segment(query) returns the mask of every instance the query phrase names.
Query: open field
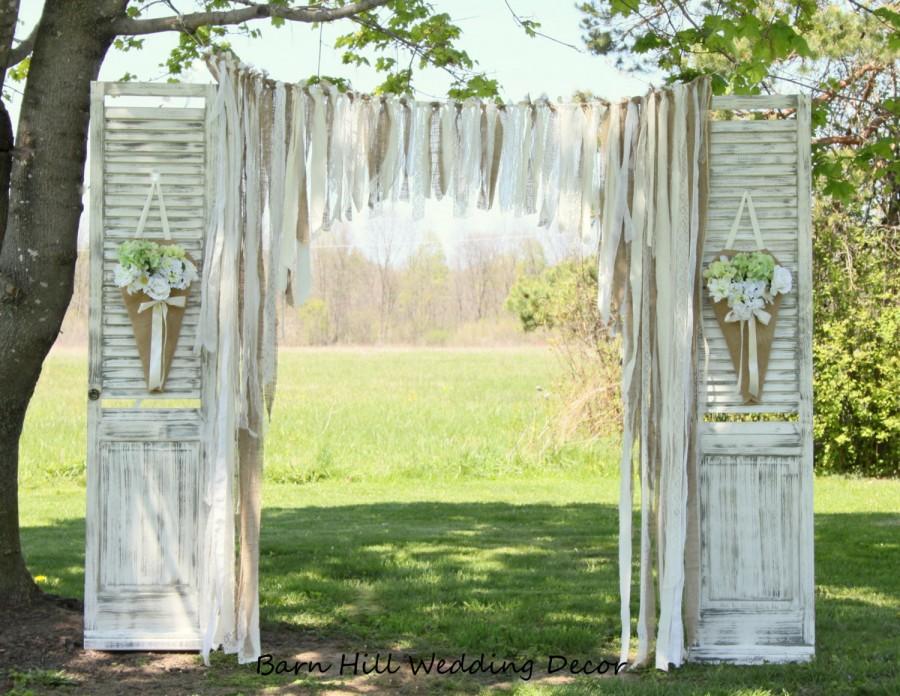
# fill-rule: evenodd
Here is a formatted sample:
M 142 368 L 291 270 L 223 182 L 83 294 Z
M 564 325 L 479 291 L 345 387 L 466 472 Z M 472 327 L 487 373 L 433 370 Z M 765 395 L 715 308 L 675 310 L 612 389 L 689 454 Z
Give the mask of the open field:
M 667 675 L 650 671 L 620 679 L 581 678 L 563 682 L 545 675 L 548 655 L 597 660 L 614 655 L 618 631 L 617 535 L 615 442 L 546 445 L 540 435 L 552 414 L 557 369 L 550 353 L 531 349 L 488 351 L 293 351 L 282 354 L 279 399 L 269 433 L 261 564 L 263 643 L 279 659 L 374 651 L 455 657 L 462 653 L 535 660 L 534 677 L 527 683 L 513 674 L 493 678 L 468 676 L 363 678 L 262 676 L 221 656 L 206 670 L 194 656 L 99 654 L 72 650 L 65 659 L 12 664 L 17 693 L 258 693 L 294 693 L 399 689 L 416 693 L 488 691 L 501 684 L 519 694 L 586 693 L 900 694 L 900 481 L 819 477 L 816 482 L 817 659 L 810 665 L 742 668 L 692 665 Z M 50 592 L 76 597 L 82 594 L 84 519 L 84 357 L 62 352 L 49 361 L 24 433 L 21 501 L 26 553 L 33 572 Z M 78 634 L 77 615 L 72 614 L 66 630 Z

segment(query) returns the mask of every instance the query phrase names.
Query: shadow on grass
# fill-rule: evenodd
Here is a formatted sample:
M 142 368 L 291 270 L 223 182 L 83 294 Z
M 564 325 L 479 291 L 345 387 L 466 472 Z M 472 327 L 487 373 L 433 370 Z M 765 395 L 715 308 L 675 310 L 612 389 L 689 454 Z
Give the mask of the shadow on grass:
M 549 505 L 537 504 L 415 502 L 316 508 L 269 509 L 264 514 L 261 567 L 263 619 L 315 627 L 326 633 L 353 637 L 363 643 L 413 650 L 493 653 L 499 656 L 545 655 L 559 652 L 600 657 L 618 634 L 617 515 L 614 507 L 590 504 Z
M 348 652 L 372 648 L 451 655 L 479 653 L 501 657 L 545 657 L 551 653 L 591 659 L 612 655 L 618 636 L 617 515 L 615 507 L 596 504 L 538 504 L 414 502 L 324 507 L 269 508 L 264 511 L 261 564 L 262 621 L 278 633 L 281 648 L 301 653 L 319 639 Z M 900 515 L 875 513 L 816 515 L 817 659 L 809 665 L 741 667 L 691 665 L 668 674 L 646 672 L 638 679 L 621 682 L 615 689 L 691 693 L 699 688 L 716 693 L 740 688 L 809 693 L 900 693 L 900 641 L 896 641 L 900 591 L 898 564 Z M 34 574 L 47 576 L 53 593 L 80 596 L 83 579 L 83 520 L 22 530 L 27 557 Z M 303 505 L 304 488 L 297 488 L 297 504 Z

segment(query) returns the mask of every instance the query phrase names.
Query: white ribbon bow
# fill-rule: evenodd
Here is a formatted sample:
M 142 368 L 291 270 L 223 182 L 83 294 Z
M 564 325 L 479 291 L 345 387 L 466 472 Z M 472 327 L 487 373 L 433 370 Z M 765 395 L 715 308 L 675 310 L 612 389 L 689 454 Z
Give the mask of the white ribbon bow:
M 751 319 L 743 319 L 736 316 L 732 309 L 725 315 L 725 322 L 741 322 L 740 349 L 740 356 L 738 370 L 737 391 L 742 392 L 744 327 L 749 324 L 748 345 L 749 349 L 748 364 L 748 392 L 753 398 L 758 399 L 760 391 L 756 325 L 757 320 L 764 325 L 768 325 L 771 319 L 771 314 L 761 309 L 753 309 Z
M 153 391 L 161 391 L 164 382 L 163 367 L 167 325 L 168 306 L 186 307 L 186 296 L 182 295 L 160 300 L 153 300 L 141 303 L 138 308 L 138 313 L 142 313 L 147 310 L 152 310 L 151 342 L 150 351 L 150 362 L 148 378 L 148 390 Z

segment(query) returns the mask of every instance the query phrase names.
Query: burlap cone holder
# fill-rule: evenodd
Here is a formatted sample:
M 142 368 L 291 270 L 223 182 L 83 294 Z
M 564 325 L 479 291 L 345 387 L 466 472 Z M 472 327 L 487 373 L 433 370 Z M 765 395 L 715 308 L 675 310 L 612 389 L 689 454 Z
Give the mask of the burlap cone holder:
M 755 317 L 745 321 L 725 321 L 729 311 L 727 299 L 712 303 L 714 312 L 725 339 L 733 365 L 738 376 L 738 383 L 744 404 L 756 404 L 762 401 L 763 388 L 776 327 L 778 314 L 783 295 L 778 293 L 771 303 L 767 303 L 763 310 L 771 316 L 767 325 Z M 758 389 L 755 394 L 751 390 L 751 360 L 755 352 L 758 379 Z M 716 260 L 723 256 L 729 258 L 741 252 L 737 250 L 727 249 L 715 254 Z M 755 333 L 756 342 L 755 351 L 751 350 L 750 340 Z M 780 265 L 776 257 L 766 249 L 761 249 L 762 253 L 769 253 L 775 260 L 776 265 Z M 751 321 L 754 325 L 751 331 Z
M 190 288 L 182 290 L 172 289 L 168 301 L 155 301 L 144 292 L 129 294 L 126 288 L 121 288 L 122 295 L 132 326 L 148 390 L 152 392 L 162 392 L 177 346 Z M 170 240 L 150 240 L 162 245 L 175 244 Z M 194 261 L 187 254 L 189 260 Z

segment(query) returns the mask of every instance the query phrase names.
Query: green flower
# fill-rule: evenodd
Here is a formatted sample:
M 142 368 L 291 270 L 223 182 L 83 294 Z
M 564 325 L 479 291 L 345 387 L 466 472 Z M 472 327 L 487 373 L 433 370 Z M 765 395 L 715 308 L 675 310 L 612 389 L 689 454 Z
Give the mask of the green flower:
M 736 270 L 735 279 L 740 281 L 747 280 L 770 281 L 775 267 L 775 260 L 770 254 L 759 251 L 753 252 L 741 252 L 732 257 L 732 264 Z
M 704 278 L 708 280 L 713 279 L 726 279 L 730 280 L 734 278 L 737 272 L 736 267 L 725 257 L 720 258 L 722 259 L 711 262 L 704 274 Z
M 161 245 L 155 242 L 139 239 L 127 240 L 119 245 L 117 252 L 120 265 L 126 269 L 132 267 L 148 274 L 153 274 L 161 268 L 164 259 L 169 258 L 184 259 L 186 254 L 184 248 L 178 245 Z
M 166 245 L 161 247 L 163 256 L 173 258 L 182 259 L 185 257 L 186 253 L 182 247 L 178 245 Z

